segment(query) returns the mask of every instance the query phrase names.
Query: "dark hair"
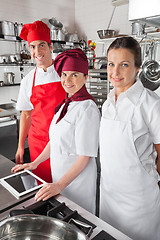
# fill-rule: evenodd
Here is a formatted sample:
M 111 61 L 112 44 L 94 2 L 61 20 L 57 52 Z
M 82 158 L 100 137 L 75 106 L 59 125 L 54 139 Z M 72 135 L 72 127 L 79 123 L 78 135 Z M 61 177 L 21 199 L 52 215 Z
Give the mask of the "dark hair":
M 107 56 L 108 54 L 108 52 L 112 49 L 114 49 L 125 48 L 129 50 L 133 53 L 135 60 L 135 65 L 136 67 L 140 67 L 142 63 L 141 52 L 141 48 L 138 42 L 134 38 L 130 37 L 121 37 L 116 39 L 111 43 L 111 44 L 108 49 L 107 52 Z

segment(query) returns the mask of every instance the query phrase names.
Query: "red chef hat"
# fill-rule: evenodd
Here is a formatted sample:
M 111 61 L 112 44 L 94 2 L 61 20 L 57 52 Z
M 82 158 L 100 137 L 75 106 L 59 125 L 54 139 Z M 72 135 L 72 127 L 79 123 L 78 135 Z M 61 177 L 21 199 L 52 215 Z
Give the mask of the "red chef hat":
M 43 40 L 51 44 L 50 31 L 50 30 L 46 24 L 41 21 L 35 21 L 34 23 L 24 24 L 20 34 L 20 37 L 24 40 L 28 41 L 28 45 L 29 44 L 33 41 L 39 40 Z
M 74 71 L 83 73 L 87 75 L 88 75 L 88 60 L 85 54 L 81 49 L 77 48 L 75 49 L 67 50 L 63 52 L 56 57 L 54 61 L 54 67 L 57 72 L 59 76 L 61 76 L 61 72 L 64 71 Z

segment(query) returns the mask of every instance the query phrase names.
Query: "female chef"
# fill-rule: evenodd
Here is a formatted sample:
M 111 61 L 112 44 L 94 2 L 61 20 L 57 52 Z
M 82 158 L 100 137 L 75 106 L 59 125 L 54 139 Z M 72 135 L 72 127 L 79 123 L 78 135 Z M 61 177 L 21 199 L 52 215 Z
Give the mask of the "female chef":
M 73 50 L 68 50 L 58 55 L 54 62 L 55 69 L 61 78 L 62 85 L 68 95 L 68 97 L 56 108 L 54 117 L 51 123 L 49 132 L 50 140 L 43 152 L 39 156 L 35 161 L 29 164 L 17 165 L 11 170 L 15 172 L 23 168 L 28 169 L 35 169 L 40 163 L 44 161 L 50 156 L 53 183 L 49 183 L 43 186 L 38 192 L 35 197 L 37 201 L 42 200 L 46 200 L 49 198 L 62 192 L 62 194 L 89 211 L 95 214 L 96 184 L 97 171 L 95 157 L 97 156 L 100 116 L 100 114 L 92 96 L 87 91 L 85 84 L 87 80 L 88 70 L 88 61 L 86 56 L 81 49 L 71 49 Z
M 104 220 L 135 240 L 160 240 L 160 190 L 158 184 L 160 177 L 160 129 L 159 125 L 160 115 L 160 98 L 152 91 L 143 87 L 142 83 L 136 77 L 141 65 L 141 52 L 140 47 L 137 41 L 131 37 L 121 37 L 112 42 L 107 52 L 107 71 L 109 79 L 114 88 L 109 94 L 107 99 L 104 104 L 102 110 L 102 117 L 100 127 L 100 158 L 101 164 L 100 205 L 100 217 Z

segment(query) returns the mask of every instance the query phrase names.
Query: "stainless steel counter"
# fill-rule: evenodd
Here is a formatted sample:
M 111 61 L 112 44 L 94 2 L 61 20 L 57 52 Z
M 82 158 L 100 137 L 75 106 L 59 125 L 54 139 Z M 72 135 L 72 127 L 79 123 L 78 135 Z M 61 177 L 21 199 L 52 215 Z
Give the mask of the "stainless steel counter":
M 59 195 L 55 197 L 59 202 L 65 202 L 65 203 L 69 208 L 73 210 L 77 210 L 80 215 L 86 219 L 93 223 L 97 226 L 93 231 L 91 238 L 92 239 L 100 232 L 103 230 L 105 231 L 113 237 L 118 240 L 131 240 L 131 239 L 110 225 L 103 221 L 101 219 L 90 213 L 75 203 L 65 197 L 61 195 Z M 34 197 L 35 193 L 25 196 L 19 200 L 16 199 L 16 198 L 0 185 L 0 197 L 1 195 L 0 202 L 0 220 L 7 218 L 9 213 L 11 209 L 22 209 L 25 207 L 32 205 L 35 201 Z M 14 163 L 9 160 L 1 155 L 0 156 L 0 178 L 11 174 L 10 170 L 14 165 Z
M 13 207 L 19 203 L 23 202 L 32 197 L 35 195 L 35 191 L 34 193 L 27 194 L 26 196 L 19 198 L 21 199 L 16 199 L 11 193 L 0 184 L 0 214 L 9 209 Z M 11 175 L 11 169 L 15 164 L 10 160 L 6 158 L 0 154 L 0 178 L 2 178 L 8 175 Z

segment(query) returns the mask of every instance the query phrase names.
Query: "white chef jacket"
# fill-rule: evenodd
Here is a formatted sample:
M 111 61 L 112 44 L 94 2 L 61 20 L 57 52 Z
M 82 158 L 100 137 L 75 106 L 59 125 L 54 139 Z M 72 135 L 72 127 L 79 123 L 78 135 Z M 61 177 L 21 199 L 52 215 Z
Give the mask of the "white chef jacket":
M 131 120 L 132 131 L 134 143 L 137 151 L 137 154 L 142 164 L 146 170 L 150 175 L 154 176 L 157 181 L 160 180 L 160 177 L 156 169 L 155 161 L 157 155 L 155 149 L 153 149 L 153 144 L 160 144 L 160 128 L 159 124 L 160 120 L 160 98 L 157 94 L 150 90 L 146 88 L 144 88 L 140 80 L 137 80 L 131 87 L 124 92 L 120 94 L 115 104 L 115 88 L 109 93 L 108 98 L 105 102 L 102 107 L 102 115 L 104 118 L 108 118 L 121 121 Z M 134 103 L 135 107 L 134 114 L 132 115 L 132 119 L 128 119 L 130 115 L 130 111 L 133 105 Z
M 56 124 L 55 124 L 58 118 L 63 107 L 63 104 L 60 109 L 55 115 L 51 123 L 49 132 L 50 140 L 50 151 L 51 167 L 53 182 L 58 181 L 68 170 L 74 163 L 77 159 L 78 155 L 89 156 L 91 157 L 89 163 L 85 169 L 81 172 L 79 176 L 62 191 L 62 194 L 89 211 L 95 213 L 96 187 L 97 171 L 95 157 L 97 156 L 98 146 L 100 115 L 99 111 L 95 103 L 91 100 L 86 100 L 84 101 L 74 101 L 70 103 L 66 115 Z
M 28 111 L 33 109 L 33 107 L 30 101 L 30 99 L 32 91 L 33 80 L 35 69 L 33 69 L 23 78 L 21 84 L 18 98 L 17 102 L 16 109 L 20 111 Z M 51 66 L 47 68 L 47 72 L 43 72 L 45 71 L 41 68 L 37 67 L 35 79 L 35 86 L 54 82 L 58 82 L 61 81 L 59 77 L 59 76 L 55 70 L 53 65 L 51 65 Z

